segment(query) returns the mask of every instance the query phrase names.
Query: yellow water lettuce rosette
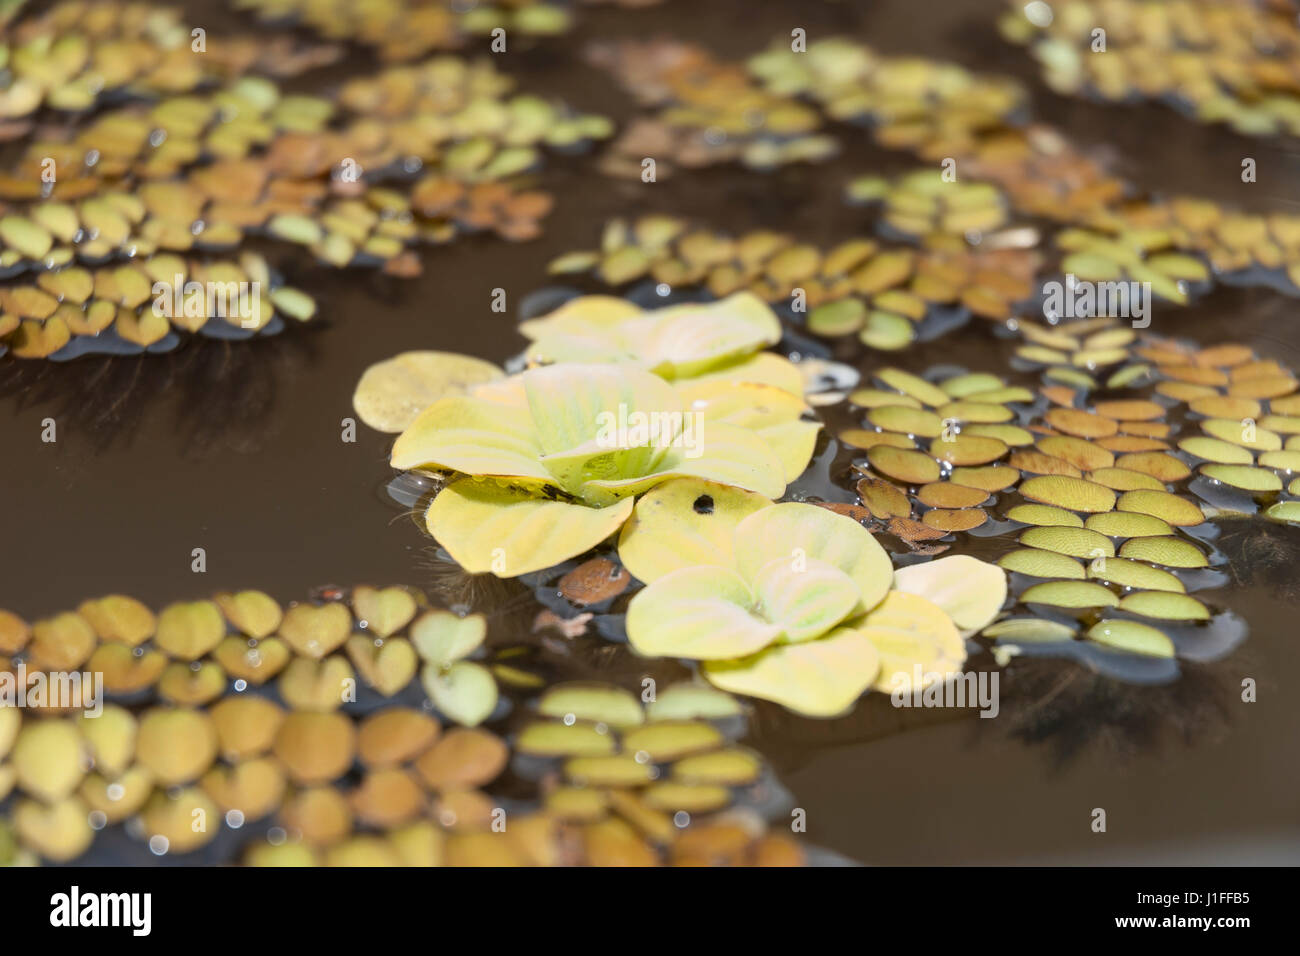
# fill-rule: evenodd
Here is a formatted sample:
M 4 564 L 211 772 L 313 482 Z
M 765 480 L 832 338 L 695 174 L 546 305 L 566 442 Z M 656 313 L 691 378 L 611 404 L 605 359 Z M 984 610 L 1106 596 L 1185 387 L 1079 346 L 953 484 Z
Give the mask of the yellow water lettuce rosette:
M 465 394 L 446 397 L 427 407 L 397 439 L 391 457 L 393 468 L 451 473 L 451 480 L 436 496 L 425 515 L 429 532 L 469 572 L 511 577 L 552 566 L 586 551 L 618 531 L 632 512 L 634 497 L 671 478 L 696 477 L 773 498 L 783 493 L 789 470 L 799 461 L 779 437 L 733 421 L 753 414 L 731 406 L 725 392 L 713 399 L 687 399 L 672 385 L 650 372 L 632 366 L 565 363 L 532 369 Z
M 930 562 L 925 573 L 894 572 L 890 558 L 866 529 L 852 519 L 811 504 L 764 504 L 736 490 L 711 488 L 701 481 L 667 483 L 642 499 L 620 542 L 620 556 L 632 572 L 650 584 L 630 602 L 626 622 L 629 641 L 641 655 L 698 660 L 705 679 L 728 692 L 771 700 L 805 716 L 832 717 L 843 713 L 867 690 L 897 691 L 931 683 L 958 671 L 966 658 L 963 634 L 980 629 L 998 614 L 1007 593 L 1002 570 L 964 555 Z M 717 542 L 712 560 L 693 564 Z
M 634 364 L 673 382 L 716 379 L 764 384 L 801 395 L 804 385 L 798 369 L 784 357 L 761 351 L 781 340 L 781 323 L 769 305 L 751 292 L 738 292 L 712 303 L 688 303 L 647 311 L 619 297 L 596 295 L 576 297 L 544 317 L 523 322 L 518 328 L 532 342 L 525 355 L 530 362 L 542 364 L 569 362 Z

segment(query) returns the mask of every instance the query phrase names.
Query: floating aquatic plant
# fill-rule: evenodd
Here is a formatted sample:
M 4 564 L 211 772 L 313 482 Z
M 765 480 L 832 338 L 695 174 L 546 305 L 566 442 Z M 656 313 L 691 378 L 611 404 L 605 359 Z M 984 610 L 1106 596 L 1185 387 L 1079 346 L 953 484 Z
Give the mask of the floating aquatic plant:
M 283 284 L 262 257 L 238 250 L 255 234 L 305 249 L 333 268 L 376 264 L 395 276 L 419 274 L 416 243 L 444 243 L 463 231 L 489 229 L 513 241 L 534 238 L 552 205 L 550 195 L 529 188 L 528 174 L 544 161 L 544 148 L 568 149 L 611 133 L 609 121 L 513 90 L 513 82 L 489 63 L 444 56 L 351 79 L 331 99 L 284 91 L 268 78 L 244 74 L 257 65 L 251 59 L 215 76 L 202 75 L 172 88 L 138 82 L 131 88 L 154 99 L 133 99 L 61 126 L 16 131 L 28 142 L 0 180 L 0 270 L 7 276 L 36 272 L 0 290 L 0 348 L 22 358 L 70 358 L 89 352 L 124 353 L 170 349 L 185 332 L 240 339 L 280 330 L 283 317 L 305 322 L 317 314 L 311 296 Z M 94 33 L 115 28 L 97 14 L 85 35 L 78 32 L 75 3 L 17 29 L 25 44 L 13 52 L 17 68 L 40 71 L 47 86 L 93 69 Z M 168 17 L 112 5 L 119 28 L 142 33 L 134 43 L 174 42 L 177 25 Z M 7 95 L 18 96 L 29 80 L 19 77 Z M 182 52 L 188 62 L 209 62 L 189 51 L 188 38 Z M 38 53 L 58 49 L 45 68 Z M 109 85 L 131 79 L 114 73 Z
M 1013 304 L 1028 297 L 1038 256 L 1031 250 L 1010 248 L 984 251 L 964 245 L 918 250 L 905 246 L 889 246 L 872 239 L 854 239 L 825 250 L 780 233 L 760 230 L 737 237 L 693 227 L 687 221 L 664 216 L 645 216 L 631 224 L 616 219 L 606 225 L 600 250 L 571 252 L 551 262 L 551 273 L 565 275 L 594 271 L 597 278 L 613 287 L 646 277 L 674 288 L 700 286 L 719 298 L 745 290 L 772 304 L 785 306 L 797 322 L 802 315 L 810 332 L 833 338 L 856 334 L 865 346 L 884 350 L 899 350 L 914 341 L 924 320 L 952 307 L 1001 322 L 1011 315 Z
M 1175 4 L 1147 4 L 1126 0 L 1074 1 L 1044 5 L 1031 17 L 1030 8 L 1018 2 L 998 21 L 1004 37 L 1027 46 L 1042 68 L 1044 81 L 1057 93 L 1080 94 L 1123 103 L 1137 97 L 1170 101 L 1201 122 L 1229 124 L 1238 134 L 1259 135 L 1300 132 L 1300 104 L 1294 89 L 1295 59 L 1300 49 L 1300 35 L 1293 17 L 1264 5 L 1196 0 Z M 1230 71 L 1215 66 L 1226 59 L 1234 64 Z
M 483 617 L 427 608 L 425 596 L 405 588 L 362 587 L 323 603 L 282 606 L 261 591 L 222 592 L 210 600 L 175 603 L 156 613 L 128 596 L 112 595 L 86 601 L 77 610 L 31 624 L 0 611 L 0 639 L 7 665 L 101 669 L 104 652 L 129 661 L 172 658 L 187 674 L 216 674 L 215 693 L 206 699 L 172 700 L 166 672 L 156 667 L 148 681 L 123 685 L 120 665 L 104 667 L 107 699 L 97 717 L 48 706 L 0 707 L 0 799 L 17 794 L 0 826 L 0 862 L 71 861 L 91 851 L 98 830 L 121 825 L 156 854 L 189 854 L 214 845 L 219 834 L 263 820 L 287 830 L 288 841 L 253 839 L 237 851 L 248 864 L 537 865 L 637 862 L 802 863 L 805 853 L 790 841 L 768 834 L 762 817 L 748 808 L 770 798 L 771 781 L 760 757 L 735 745 L 744 714 L 736 699 L 704 685 L 666 686 L 648 706 L 616 685 L 563 684 L 546 690 L 515 741 L 480 727 L 448 727 L 428 710 L 390 700 L 417 683 L 418 660 L 426 661 L 422 682 L 442 716 L 472 724 L 494 708 L 472 687 L 495 683 L 488 667 L 465 659 L 481 648 L 486 628 Z M 628 759 L 649 754 L 640 790 L 614 778 L 614 763 L 567 761 L 563 788 L 539 779 L 525 807 L 515 784 L 508 837 L 490 838 L 500 803 L 483 790 L 504 772 L 512 756 L 535 761 L 552 734 L 607 726 L 617 731 Z M 387 703 L 357 707 L 346 680 L 348 660 Z M 248 693 L 243 684 L 264 684 L 279 673 L 274 693 Z M 275 647 L 284 651 L 270 673 L 262 672 Z M 481 682 L 465 678 L 467 667 L 483 674 Z M 192 827 L 200 810 L 208 826 Z M 714 845 L 728 827 L 733 838 Z
M 1002 571 L 966 557 L 934 562 L 925 573 L 899 572 L 897 589 L 891 561 L 869 532 L 854 520 L 810 505 L 792 503 L 766 506 L 745 514 L 744 502 L 732 502 L 724 513 L 693 517 L 696 508 L 638 506 L 637 525 L 621 542 L 634 573 L 648 575 L 649 586 L 634 597 L 628 609 L 627 630 L 632 646 L 641 654 L 700 660 L 703 676 L 723 690 L 774 700 L 800 713 L 824 717 L 842 714 L 869 686 L 889 690 L 913 681 L 912 664 L 922 667 L 927 682 L 957 670 L 966 657 L 960 630 L 976 631 L 998 614 L 1006 586 Z M 690 550 L 682 550 L 674 567 L 669 559 L 674 541 L 683 536 L 689 545 L 700 538 L 699 526 L 713 521 L 713 534 L 731 533 L 731 545 L 705 564 L 690 564 Z M 693 493 L 709 498 L 707 486 L 690 481 L 690 489 L 664 488 L 680 504 Z M 652 561 L 647 561 L 639 538 L 660 539 Z
M 634 120 L 614 143 L 601 165 L 605 172 L 620 177 L 646 176 L 645 157 L 654 157 L 653 178 L 670 175 L 676 165 L 692 168 L 737 160 L 752 168 L 768 169 L 790 163 L 824 161 L 839 152 L 838 139 L 820 131 L 822 122 L 816 111 L 788 96 L 769 92 L 729 64 L 720 62 L 704 49 L 676 41 L 655 39 L 646 41 L 624 40 L 595 44 L 586 52 L 590 62 L 614 73 L 630 94 L 655 112 Z
M 751 422 L 732 425 L 724 391 L 717 400 L 689 402 L 673 386 L 647 371 L 608 365 L 563 364 L 532 369 L 464 396 L 444 397 L 426 409 L 396 441 L 391 461 L 394 468 L 449 472 L 454 476 L 433 501 L 425 517 L 430 532 L 467 571 L 509 577 L 548 567 L 588 550 L 618 530 L 631 514 L 634 497 L 673 477 L 696 476 L 777 498 L 786 487 L 788 462 L 772 448 L 771 436 L 757 434 Z M 793 439 L 812 451 L 805 436 L 795 435 Z

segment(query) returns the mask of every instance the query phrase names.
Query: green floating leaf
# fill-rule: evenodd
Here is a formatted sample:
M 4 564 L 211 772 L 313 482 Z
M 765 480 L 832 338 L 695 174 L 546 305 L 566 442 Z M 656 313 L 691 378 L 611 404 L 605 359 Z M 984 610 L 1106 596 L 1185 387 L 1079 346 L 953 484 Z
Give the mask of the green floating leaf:
M 456 662 L 470 655 L 482 645 L 487 633 L 486 619 L 480 614 L 474 614 L 463 617 L 447 610 L 434 610 L 424 614 L 412 624 L 409 633 L 411 641 L 421 658 L 435 667 L 448 668 Z
M 547 757 L 588 756 L 608 755 L 616 751 L 617 741 L 613 733 L 588 723 L 578 722 L 570 725 L 557 721 L 538 721 L 527 726 L 520 734 L 515 744 L 515 751 L 524 754 Z
M 647 707 L 647 715 L 650 720 L 685 720 L 696 719 L 719 720 L 740 715 L 742 711 L 740 703 L 732 696 L 707 685 L 695 684 L 675 684 L 661 691 Z
M 1061 553 L 1035 548 L 1023 548 L 1011 552 L 1001 558 L 999 564 L 1005 570 L 1042 578 L 1084 579 L 1086 575 L 1083 565 L 1073 557 Z
M 1265 513 L 1267 517 L 1280 521 L 1295 523 L 1300 523 L 1300 501 L 1289 501 L 1287 502 L 1279 502 L 1269 507 Z
M 983 636 L 1007 642 L 1036 643 L 1045 643 L 1072 640 L 1075 634 L 1075 629 L 1058 622 L 1039 617 L 1011 618 L 1000 621 L 984 629 Z
M 591 683 L 572 683 L 552 687 L 544 693 L 538 703 L 538 712 L 545 716 L 599 722 L 617 728 L 633 727 L 644 723 L 645 715 L 638 699 L 630 692 L 615 686 Z
M 1139 561 L 1134 561 L 1121 558 L 1106 558 L 1093 561 L 1088 566 L 1088 577 L 1135 589 L 1167 591 L 1181 593 L 1185 591 L 1184 585 L 1175 575 Z
M 1172 641 L 1162 632 L 1152 627 L 1137 622 L 1119 619 L 1108 619 L 1099 622 L 1091 627 L 1086 635 L 1089 640 L 1106 646 L 1149 656 L 1171 658 L 1175 657 L 1175 649 Z
M 498 690 L 495 680 L 487 669 L 473 662 L 460 661 L 445 669 L 429 663 L 421 673 L 422 683 L 432 702 L 439 711 L 454 722 L 467 727 L 477 726 L 494 711 L 498 698 Z
M 1119 604 L 1119 600 L 1112 591 L 1102 585 L 1085 581 L 1054 581 L 1031 586 L 1021 595 L 1020 600 L 1024 603 L 1037 603 L 1066 608 L 1112 607 Z
M 1191 596 L 1170 592 L 1144 591 L 1125 595 L 1119 603 L 1120 610 L 1147 617 L 1168 620 L 1208 620 L 1211 616 L 1209 611 L 1203 603 Z

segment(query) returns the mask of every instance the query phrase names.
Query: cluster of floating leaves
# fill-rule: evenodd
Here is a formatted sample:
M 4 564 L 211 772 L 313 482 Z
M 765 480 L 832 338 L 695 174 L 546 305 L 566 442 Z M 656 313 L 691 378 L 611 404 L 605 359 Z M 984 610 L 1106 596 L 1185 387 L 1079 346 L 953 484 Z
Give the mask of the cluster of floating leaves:
M 739 704 L 717 690 L 689 685 L 665 688 L 644 717 L 637 698 L 613 686 L 564 686 L 551 689 L 518 734 L 504 737 L 475 725 L 498 707 L 494 677 L 527 692 L 544 682 L 518 667 L 520 654 L 505 652 L 508 663 L 482 664 L 465 658 L 480 651 L 486 627 L 483 617 L 429 608 L 424 596 L 407 588 L 359 588 L 283 608 L 263 592 L 245 591 L 171 605 L 156 614 L 130 597 L 114 595 L 87 601 L 76 610 L 31 623 L 0 611 L 0 650 L 9 658 L 3 677 L 11 686 L 25 673 L 31 692 L 36 673 L 82 671 L 102 674 L 107 701 L 98 717 L 28 699 L 27 708 L 0 707 L 0 801 L 17 790 L 9 821 L 0 821 L 0 863 L 73 860 L 89 851 L 98 831 L 118 826 L 157 855 L 197 853 L 259 865 L 535 865 L 589 863 L 800 863 L 804 855 L 789 841 L 767 835 L 759 811 L 775 787 L 757 757 L 730 744 L 745 729 Z M 530 796 L 497 801 L 482 790 L 505 775 L 534 783 Z M 620 742 L 638 776 L 608 760 Z M 570 757 L 559 772 L 542 758 Z M 368 689 L 353 692 L 357 675 Z M 506 811 L 508 827 L 493 826 Z
M 1138 0 L 1059 0 L 1055 2 L 1013 3 L 999 23 L 1004 37 L 1027 46 L 1042 68 L 1044 82 L 1057 93 L 1089 96 L 1120 104 L 1143 99 L 1163 101 L 1203 123 L 1223 123 L 1246 135 L 1300 134 L 1300 34 L 1293 10 L 1288 5 L 1232 0 L 1179 0 L 1167 3 L 1149 3 Z
M 4 123 L 5 139 L 28 131 L 27 119 L 43 107 L 69 113 L 81 112 L 119 95 L 179 94 L 253 70 L 287 77 L 338 59 L 340 49 L 326 46 L 304 47 L 284 37 L 274 41 L 254 36 L 225 36 L 208 51 L 205 36 L 202 55 L 196 55 L 197 38 L 176 9 L 136 2 L 70 0 L 53 6 L 48 12 L 7 26 L 0 47 L 0 62 L 6 70 L 6 82 L 0 93 L 0 122 Z
M 814 334 L 830 337 L 854 335 L 871 348 L 893 350 L 904 348 L 919 337 L 932 337 L 972 313 L 994 321 L 1010 318 L 1014 304 L 1030 296 L 1039 256 L 1031 249 L 971 249 L 962 241 L 942 243 L 921 250 L 870 239 L 852 239 L 826 250 L 778 232 L 761 230 L 737 237 L 704 229 L 678 218 L 650 214 L 630 223 L 617 219 L 606 225 L 599 250 L 569 252 L 553 261 L 548 270 L 556 276 L 589 273 L 615 288 L 646 277 L 671 288 L 700 286 L 716 297 L 745 289 L 782 308 L 788 320 L 802 321 Z
M 1080 222 L 1091 236 L 1066 231 L 1063 243 L 1106 243 L 1100 257 L 1124 267 L 1125 258 L 1159 256 L 1155 272 L 1196 287 L 1212 278 L 1239 284 L 1261 284 L 1292 295 L 1300 294 L 1300 215 L 1282 213 L 1256 214 L 1233 209 L 1196 197 L 1176 196 L 1164 201 L 1143 201 L 1120 204 L 1100 210 Z M 1144 275 L 1144 281 L 1153 281 L 1153 289 L 1174 302 L 1180 297 L 1168 293 L 1169 283 Z M 1101 267 L 1113 271 L 1113 266 L 1103 263 Z
M 1008 217 L 1007 202 L 1000 190 L 988 183 L 946 180 L 932 170 L 916 170 L 893 181 L 879 176 L 858 177 L 849 183 L 845 193 L 850 202 L 883 205 L 882 224 L 890 229 L 905 236 L 923 238 L 935 233 L 952 236 L 979 237 L 1006 224 Z
M 613 72 L 628 92 L 655 113 L 632 120 L 601 161 L 603 170 L 614 176 L 641 176 L 645 157 L 654 157 L 656 179 L 670 174 L 674 164 L 689 168 L 738 161 L 752 168 L 766 169 L 794 162 L 818 162 L 838 153 L 836 138 L 818 130 L 823 125 L 816 111 L 791 97 L 769 92 L 747 75 L 744 68 L 719 61 L 702 48 L 670 40 L 657 39 L 644 41 L 625 40 L 592 45 L 587 54 L 591 63 Z
M 221 86 L 103 110 L 84 122 L 42 132 L 0 179 L 0 269 L 9 276 L 42 271 L 37 281 L 16 283 L 7 290 L 0 330 L 16 355 L 38 358 L 61 352 L 73 337 L 98 338 L 57 356 L 154 347 L 175 331 L 193 331 L 218 315 L 229 321 L 212 326 L 218 334 L 277 329 L 276 310 L 305 321 L 316 306 L 303 292 L 275 287 L 264 265 L 254 269 L 236 254 L 246 238 L 259 235 L 301 247 L 334 268 L 375 264 L 396 275 L 418 274 L 421 266 L 411 247 L 417 243 L 445 243 L 461 232 L 487 230 L 512 240 L 532 239 L 552 205 L 549 194 L 529 188 L 529 173 L 543 163 L 542 149 L 571 149 L 610 133 L 609 121 L 513 91 L 513 82 L 485 60 L 475 62 L 444 56 L 352 79 L 331 99 L 282 92 L 270 79 L 240 75 Z M 262 295 L 255 318 L 207 298 L 255 282 Z M 171 301 L 158 303 L 149 291 L 156 281 L 176 287 Z
M 91 269 L 76 264 L 39 274 L 35 280 L 9 283 L 0 289 L 0 337 L 16 358 L 72 357 L 95 352 L 118 353 L 171 348 L 178 340 L 178 333 L 198 333 L 217 338 L 243 338 L 283 327 L 283 316 L 306 322 L 316 315 L 316 304 L 306 293 L 284 284 L 260 254 L 245 252 L 236 259 L 190 259 L 164 252 L 138 261 Z M 168 288 L 162 309 L 155 308 L 154 283 L 162 283 Z M 0 234 L 7 221 L 0 218 Z
M 374 48 L 387 61 L 409 60 L 433 51 L 459 49 L 477 37 L 486 37 L 498 28 L 506 30 L 508 36 L 545 37 L 566 33 L 572 25 L 572 14 L 566 6 L 547 0 L 502 0 L 496 3 L 467 3 L 462 0 L 233 0 L 236 8 L 254 12 L 260 19 L 274 25 L 302 25 L 331 40 L 360 43 Z
M 789 40 L 777 40 L 770 49 L 750 58 L 746 67 L 765 89 L 780 96 L 812 98 L 830 119 L 845 122 L 871 122 L 873 137 L 885 147 L 914 150 L 930 161 L 965 153 L 991 130 L 1001 128 L 1025 108 L 1026 94 L 1019 84 L 1007 78 L 973 73 L 955 64 L 914 57 L 886 57 L 853 40 L 834 38 L 809 43 L 806 52 L 792 52 Z
M 738 813 L 698 832 L 676 833 L 693 819 L 731 808 L 760 808 L 773 797 L 761 756 L 735 744 L 744 725 L 742 708 L 732 696 L 695 683 L 668 686 L 647 706 L 627 690 L 608 685 L 564 684 L 549 689 L 539 698 L 536 718 L 524 725 L 514 743 L 515 752 L 528 758 L 529 770 L 545 779 L 544 808 L 555 818 L 581 826 L 604 852 L 616 852 L 619 865 L 654 865 L 653 843 L 672 846 L 672 859 L 678 866 L 713 861 L 732 864 L 797 865 L 804 856 L 790 839 L 757 830 Z
M 987 374 L 942 372 L 923 378 L 890 367 L 874 371 L 875 384 L 852 393 L 850 402 L 863 410 L 863 427 L 841 432 L 842 442 L 867 451 L 857 490 L 868 520 L 912 549 L 929 554 L 952 532 L 989 536 L 1015 532 L 1017 546 L 998 561 L 1010 573 L 1017 601 L 1037 616 L 1007 618 L 984 630 L 1004 653 L 1063 653 L 1136 680 L 1169 679 L 1173 657 L 1203 660 L 1225 656 L 1245 634 L 1238 620 L 1188 593 L 1222 586 L 1226 580 L 1212 567 L 1223 562 L 1211 543 L 1218 532 L 1208 519 L 1259 513 L 1282 522 L 1300 518 L 1295 395 L 1300 385 L 1292 372 L 1235 344 L 1198 348 L 1139 334 L 1113 319 L 1090 319 L 1050 326 L 1018 320 L 1013 324 L 1025 343 L 1016 349 L 1016 365 L 1042 371 L 1044 385 L 1035 392 Z M 1088 647 L 1102 645 L 1110 655 L 1098 657 Z M 1082 627 L 1087 641 L 1074 640 Z
M 1068 230 L 1059 244 L 1066 253 L 1096 252 L 1095 266 L 1148 282 L 1168 301 L 1184 302 L 1186 290 L 1175 287 L 1207 280 L 1204 260 L 1214 273 L 1229 275 L 1235 283 L 1269 284 L 1294 293 L 1300 286 L 1300 216 L 1282 213 L 1250 214 L 1201 198 L 1139 199 L 1135 189 L 1052 127 L 1029 121 L 1027 96 L 1010 79 L 973 73 L 936 61 L 912 59 L 897 66 L 908 79 L 887 96 L 873 77 L 883 60 L 863 44 L 831 38 L 811 44 L 806 54 L 791 53 L 786 43 L 750 60 L 750 69 L 771 92 L 809 97 L 832 118 L 869 121 L 873 137 L 883 146 L 908 150 L 937 165 L 933 175 L 922 171 L 889 184 L 874 176 L 861 177 L 849 185 L 849 197 L 885 202 L 884 224 L 906 235 L 925 235 L 924 229 L 956 232 L 968 213 L 976 223 L 996 223 L 1005 202 L 1016 212 L 1102 234 L 1086 237 Z M 938 175 L 938 163 L 952 159 L 955 181 L 946 181 Z M 1231 68 L 1199 52 L 1189 62 L 1218 62 L 1217 70 L 1231 72 Z M 926 112 L 923 92 L 945 90 Z M 1171 5 L 1151 3 L 1140 9 L 1161 12 Z M 1154 54 L 1144 59 L 1153 64 L 1170 62 Z M 978 108 L 972 103 L 999 104 L 1002 109 Z M 1109 54 L 1092 57 L 1095 62 L 1107 61 Z M 1082 247 L 1113 243 L 1099 250 Z

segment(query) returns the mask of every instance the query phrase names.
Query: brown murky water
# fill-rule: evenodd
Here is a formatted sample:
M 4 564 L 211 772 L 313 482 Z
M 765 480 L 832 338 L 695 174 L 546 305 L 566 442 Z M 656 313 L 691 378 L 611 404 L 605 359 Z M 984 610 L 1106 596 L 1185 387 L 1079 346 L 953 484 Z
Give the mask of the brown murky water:
M 121 591 L 154 606 L 227 588 L 258 587 L 289 601 L 324 583 L 430 584 L 431 543 L 386 494 L 389 438 L 359 426 L 354 444 L 340 440 L 354 385 L 365 366 L 405 349 L 434 348 L 502 360 L 523 347 L 512 312 L 530 292 L 549 284 L 544 264 L 560 252 L 594 245 L 606 218 L 658 211 L 688 215 L 733 231 L 765 225 L 829 244 L 864 230 L 864 214 L 841 203 L 838 191 L 849 173 L 909 169 L 909 158 L 878 150 L 851 128 L 837 162 L 762 175 L 733 168 L 684 173 L 658 183 L 616 182 L 598 176 L 593 155 L 549 163 L 540 180 L 558 199 L 541 240 L 513 247 L 484 237 L 424 252 L 424 276 L 404 281 L 363 271 L 333 272 L 276 248 L 270 255 L 292 283 L 317 296 L 325 318 L 275 338 L 251 343 L 191 342 L 170 355 L 0 366 L 0 486 L 5 504 L 1 603 L 30 619 L 72 606 L 86 596 Z M 1166 687 L 1125 686 L 1059 661 L 1020 661 L 1002 675 L 1002 714 L 982 721 L 971 711 L 897 711 L 879 694 L 863 699 L 852 715 L 833 722 L 806 720 L 759 706 L 748 741 L 767 756 L 807 817 L 811 840 L 855 860 L 873 863 L 1090 862 L 1295 862 L 1300 859 L 1300 768 L 1295 759 L 1300 669 L 1295 619 L 1300 593 L 1300 530 L 1253 524 L 1220 540 L 1239 580 L 1210 598 L 1236 609 L 1251 625 L 1250 639 L 1225 662 L 1183 665 L 1183 679 Z M 1045 93 L 1027 57 L 997 37 L 992 21 L 998 2 L 745 3 L 671 1 L 637 12 L 587 8 L 573 35 L 503 63 L 525 86 L 617 118 L 631 115 L 634 106 L 603 74 L 580 63 L 579 51 L 591 38 L 667 34 L 695 40 L 722 55 L 744 56 L 800 25 L 811 37 L 851 33 L 888 52 L 924 54 L 1018 76 L 1034 89 L 1036 112 L 1087 145 L 1107 144 L 1120 157 L 1120 170 L 1143 187 L 1192 192 L 1256 209 L 1291 208 L 1300 198 L 1300 150 L 1190 124 L 1163 107 L 1102 107 Z M 1292 323 L 1296 302 L 1263 290 L 1222 288 L 1190 309 L 1157 308 L 1152 330 L 1211 343 L 1230 338 L 1300 368 L 1300 337 Z M 977 323 L 901 356 L 908 368 L 947 363 L 1002 370 L 1007 347 Z M 190 19 L 215 33 L 234 21 L 221 5 L 186 3 Z M 492 313 L 489 300 L 494 287 L 506 289 L 512 313 Z M 1258 159 L 1259 183 L 1239 182 L 1243 156 Z M 1258 680 L 1259 702 L 1241 703 L 1241 680 Z M 1090 832 L 1095 807 L 1108 811 L 1108 833 Z M 57 420 L 58 443 L 39 440 L 45 417 Z M 191 551 L 206 550 L 207 573 L 191 572 Z M 863 370 L 883 360 L 849 352 Z

